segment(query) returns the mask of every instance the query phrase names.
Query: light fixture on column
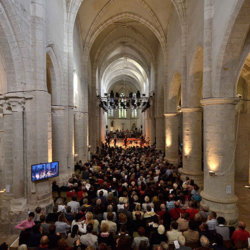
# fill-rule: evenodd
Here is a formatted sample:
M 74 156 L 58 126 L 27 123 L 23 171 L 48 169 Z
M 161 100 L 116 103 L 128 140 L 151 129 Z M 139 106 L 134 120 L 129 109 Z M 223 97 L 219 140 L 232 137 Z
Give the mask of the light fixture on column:
M 212 176 L 216 176 L 216 172 L 212 170 L 209 170 L 209 175 Z
M 2 189 L 1 188 L 0 193 L 5 193 L 6 191 L 5 187 L 4 189 Z

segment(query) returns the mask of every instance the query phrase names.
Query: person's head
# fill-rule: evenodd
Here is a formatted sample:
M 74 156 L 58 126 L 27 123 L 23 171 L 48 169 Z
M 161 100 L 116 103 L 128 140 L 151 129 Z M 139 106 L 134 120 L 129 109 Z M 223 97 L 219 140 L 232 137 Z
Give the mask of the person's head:
M 41 213 L 41 209 L 42 211 L 41 207 L 36 207 L 35 211 L 37 214 Z
M 77 196 L 73 196 L 72 199 L 72 201 L 77 201 Z
M 210 242 L 208 238 L 206 236 L 202 235 L 200 239 L 201 246 L 205 248 L 208 248 L 210 244 Z
M 140 236 L 144 236 L 145 234 L 145 229 L 143 227 L 139 227 L 138 230 L 139 237 Z
M 40 222 L 43 223 L 47 220 L 46 219 L 45 215 L 41 215 L 40 218 Z
M 58 217 L 58 221 L 63 222 L 66 220 L 64 213 L 61 213 Z
M 35 215 L 33 212 L 30 212 L 28 215 L 28 221 L 32 221 L 34 219 Z
M 245 230 L 246 226 L 246 225 L 243 221 L 239 221 L 238 223 L 238 227 L 243 230 Z
M 165 233 L 165 229 L 164 225 L 159 225 L 159 227 L 157 229 L 158 234 L 163 235 Z
M 71 208 L 72 207 L 68 206 L 66 207 L 66 211 L 68 214 L 71 213 Z
M 93 230 L 93 224 L 91 223 L 90 222 L 87 226 L 87 233 L 91 233 Z
M 47 235 L 45 235 L 41 237 L 40 244 L 41 247 L 45 247 L 48 246 L 49 242 L 49 239 Z
M 147 212 L 151 212 L 152 209 L 150 205 L 149 204 L 146 208 Z
M 112 212 L 108 212 L 107 215 L 107 220 L 112 221 L 114 217 L 114 214 Z
M 106 223 L 102 223 L 101 226 L 101 232 L 108 232 L 109 230 L 109 225 Z
M 165 242 L 161 242 L 160 246 L 160 250 L 168 250 L 168 244 Z
M 166 211 L 166 206 L 163 202 L 160 206 L 161 211 Z
M 92 212 L 88 212 L 86 215 L 86 219 L 89 221 L 93 220 L 93 213 Z
M 19 246 L 18 249 L 19 250 L 27 250 L 28 248 L 26 244 L 23 244 Z M 0 246 L 0 249 L 5 250 L 6 249 L 7 250 L 8 249 L 8 245 L 6 245 L 6 248 L 2 247 L 2 246 L 4 243 Z M 5 244 L 6 244 L 6 243 L 5 242 Z
M 217 215 L 216 212 L 212 211 L 210 214 L 210 218 L 212 219 L 216 219 Z
M 220 226 L 220 224 L 225 225 L 226 223 L 225 218 L 223 217 L 219 217 L 217 218 L 217 222 Z
M 202 220 L 202 218 L 200 214 L 198 213 L 196 213 L 194 217 L 194 220 L 197 222 L 201 222 Z
M 178 238 L 178 243 L 179 241 L 180 246 L 185 246 L 186 241 L 184 236 L 182 235 L 181 234 Z
M 60 249 L 63 250 L 61 249 L 65 250 L 69 248 L 69 247 L 65 239 L 63 238 L 62 238 L 58 240 L 57 245 L 57 249 Z
M 177 230 L 178 226 L 178 223 L 175 221 L 171 223 L 171 228 Z
M 209 210 L 209 209 L 208 205 L 204 204 L 202 205 L 201 206 L 201 210 L 205 212 L 208 212 Z
M 123 224 L 127 223 L 127 218 L 126 214 L 122 213 L 119 213 L 118 218 L 119 219 L 119 223 Z

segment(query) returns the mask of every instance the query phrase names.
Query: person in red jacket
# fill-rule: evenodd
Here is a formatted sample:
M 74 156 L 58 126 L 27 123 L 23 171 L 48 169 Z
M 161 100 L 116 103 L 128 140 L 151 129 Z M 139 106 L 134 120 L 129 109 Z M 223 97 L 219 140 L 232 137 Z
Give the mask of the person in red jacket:
M 179 215 L 185 212 L 180 208 L 180 202 L 178 201 L 175 202 L 175 207 L 170 210 L 170 214 L 172 219 L 175 220 L 176 220 L 181 216 Z
M 193 220 L 195 216 L 195 213 L 196 215 L 199 211 L 197 208 L 197 203 L 194 201 L 192 201 L 189 208 L 187 209 L 186 210 L 187 213 L 189 214 L 190 220 Z
M 250 234 L 246 229 L 245 231 L 246 225 L 244 222 L 240 221 L 239 220 L 238 227 L 239 229 L 234 231 L 233 236 L 232 234 L 232 239 L 235 245 L 237 246 L 239 244 L 244 247 L 246 246 L 247 247 L 248 242 L 248 238 L 250 238 Z

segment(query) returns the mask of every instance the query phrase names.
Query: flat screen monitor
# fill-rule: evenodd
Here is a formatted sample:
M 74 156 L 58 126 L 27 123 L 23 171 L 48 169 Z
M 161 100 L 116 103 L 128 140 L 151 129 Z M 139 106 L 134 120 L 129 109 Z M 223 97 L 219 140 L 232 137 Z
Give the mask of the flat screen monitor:
M 49 163 L 44 163 L 36 164 L 31 166 L 31 178 L 32 182 L 33 182 L 46 179 L 55 177 L 59 175 L 59 162 L 51 162 Z

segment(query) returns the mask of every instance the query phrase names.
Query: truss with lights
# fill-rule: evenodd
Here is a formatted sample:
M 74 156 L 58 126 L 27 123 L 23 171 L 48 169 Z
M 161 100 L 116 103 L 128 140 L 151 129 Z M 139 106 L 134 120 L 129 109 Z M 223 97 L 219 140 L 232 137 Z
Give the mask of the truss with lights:
M 112 90 L 110 93 L 106 93 L 105 92 L 104 97 L 97 96 L 100 102 L 99 107 L 100 107 L 106 112 L 108 112 L 108 110 L 115 109 L 121 109 L 119 108 L 126 109 L 141 109 L 142 112 L 144 112 L 151 106 L 150 103 L 151 99 L 153 98 L 154 94 L 153 94 L 148 97 L 144 94 L 141 95 L 140 90 L 135 93 L 130 92 L 128 97 L 123 94 L 115 93 Z

